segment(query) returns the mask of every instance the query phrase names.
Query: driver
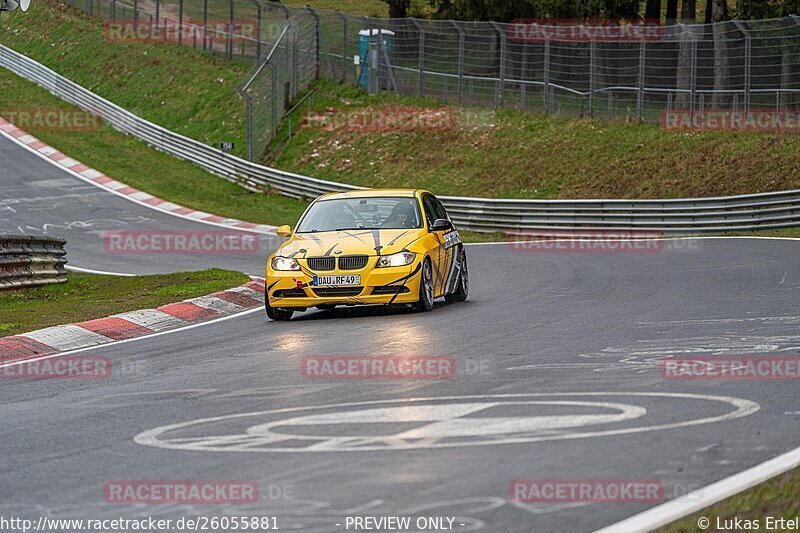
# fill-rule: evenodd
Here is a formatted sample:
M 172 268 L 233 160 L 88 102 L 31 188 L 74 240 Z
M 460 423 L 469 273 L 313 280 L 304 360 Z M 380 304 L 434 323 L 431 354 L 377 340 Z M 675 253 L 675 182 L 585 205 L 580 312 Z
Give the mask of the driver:
M 411 201 L 402 201 L 397 204 L 382 225 L 385 227 L 402 228 L 413 228 L 417 226 L 417 213 Z

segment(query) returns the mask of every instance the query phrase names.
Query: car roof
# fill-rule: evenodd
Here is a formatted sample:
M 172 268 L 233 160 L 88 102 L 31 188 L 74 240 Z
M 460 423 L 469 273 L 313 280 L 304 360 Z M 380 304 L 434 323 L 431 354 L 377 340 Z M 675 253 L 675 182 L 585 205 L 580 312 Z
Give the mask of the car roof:
M 328 193 L 323 195 L 318 198 L 320 200 L 326 200 L 348 198 L 388 197 L 414 197 L 419 192 L 424 192 L 419 189 L 403 188 L 377 188 L 375 189 L 361 189 L 338 193 Z

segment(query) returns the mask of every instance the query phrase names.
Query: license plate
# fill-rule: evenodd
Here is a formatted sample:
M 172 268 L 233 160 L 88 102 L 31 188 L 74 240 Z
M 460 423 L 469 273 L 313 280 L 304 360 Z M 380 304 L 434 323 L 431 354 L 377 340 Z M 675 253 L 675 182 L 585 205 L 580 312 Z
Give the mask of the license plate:
M 361 281 L 361 275 L 341 275 L 339 276 L 314 276 L 311 283 L 312 286 L 341 286 L 360 285 Z

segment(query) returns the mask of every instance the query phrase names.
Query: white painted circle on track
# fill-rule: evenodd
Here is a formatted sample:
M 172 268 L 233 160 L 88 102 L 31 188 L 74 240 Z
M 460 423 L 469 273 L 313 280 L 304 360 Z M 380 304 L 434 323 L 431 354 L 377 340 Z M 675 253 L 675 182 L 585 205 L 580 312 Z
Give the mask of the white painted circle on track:
M 244 413 L 196 420 L 152 429 L 135 436 L 135 443 L 154 447 L 192 451 L 257 452 L 287 453 L 411 450 L 527 443 L 632 434 L 721 422 L 747 416 L 758 411 L 761 407 L 753 401 L 732 397 L 677 393 L 581 392 L 439 397 L 345 403 Z M 698 418 L 699 410 L 687 408 L 686 402 L 702 403 L 717 414 Z M 633 404 L 637 400 L 656 404 L 664 413 L 655 416 L 642 406 Z M 657 421 L 665 412 L 668 416 L 666 421 Z M 611 401 L 593 400 L 600 396 Z

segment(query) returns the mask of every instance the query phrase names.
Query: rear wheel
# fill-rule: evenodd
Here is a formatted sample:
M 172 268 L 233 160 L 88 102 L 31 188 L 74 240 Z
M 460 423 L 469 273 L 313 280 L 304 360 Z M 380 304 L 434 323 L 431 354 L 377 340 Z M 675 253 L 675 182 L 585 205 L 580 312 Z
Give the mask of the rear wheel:
M 460 259 L 460 270 L 458 283 L 455 291 L 452 293 L 445 296 L 445 300 L 449 303 L 462 302 L 467 299 L 469 290 L 469 282 L 467 262 L 464 250 L 462 249 Z
M 265 299 L 265 308 L 267 316 L 272 320 L 277 321 L 287 321 L 291 319 L 293 315 L 294 311 L 290 310 L 273 308 L 269 305 L 268 299 Z
M 414 308 L 418 311 L 422 312 L 429 311 L 433 308 L 434 296 L 434 292 L 432 278 L 432 268 L 430 259 L 426 258 L 423 262 L 419 292 L 419 300 L 414 304 Z

